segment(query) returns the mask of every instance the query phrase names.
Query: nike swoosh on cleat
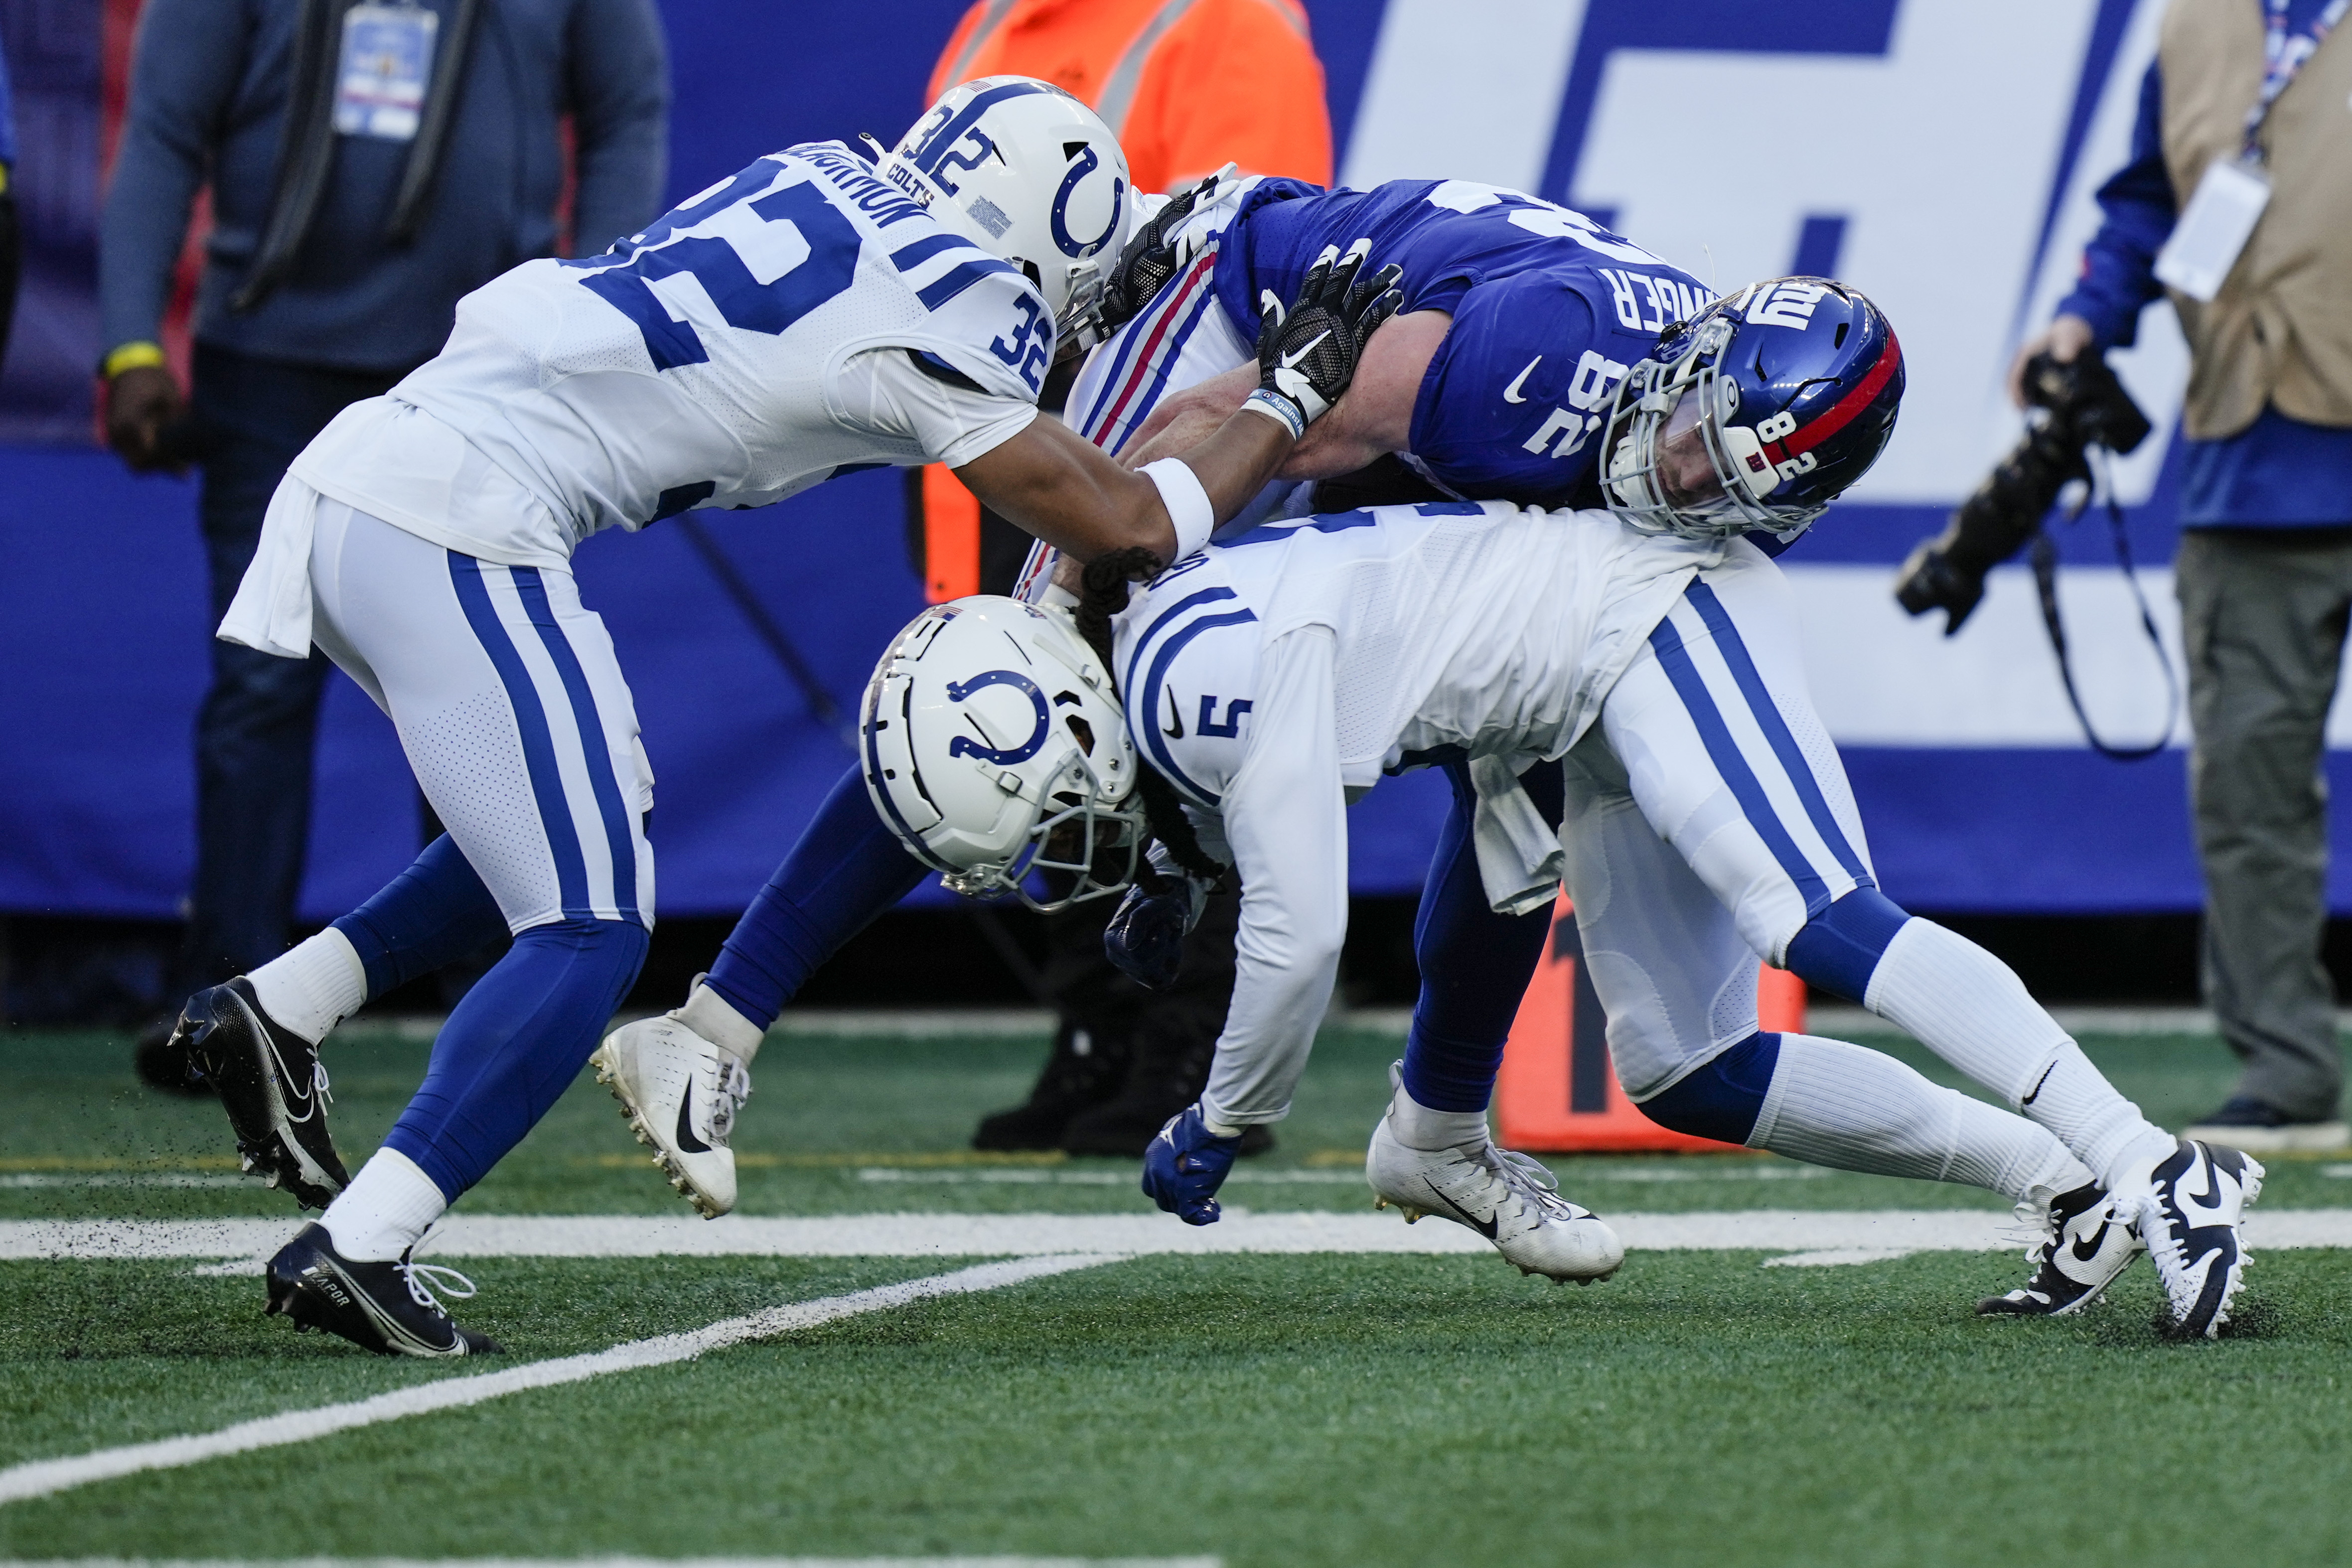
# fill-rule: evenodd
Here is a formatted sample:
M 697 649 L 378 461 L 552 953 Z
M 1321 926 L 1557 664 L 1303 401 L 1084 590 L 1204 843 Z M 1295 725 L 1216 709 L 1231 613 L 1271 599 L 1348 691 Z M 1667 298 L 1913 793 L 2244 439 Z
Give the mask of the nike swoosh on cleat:
M 2103 1222 L 2095 1232 L 2087 1238 L 2078 1237 L 2071 1245 L 2071 1251 L 2076 1260 L 2087 1263 L 2095 1260 L 2102 1249 L 2110 1228 L 2110 1223 Z
M 1496 1240 L 1498 1230 L 1498 1221 L 1493 1218 L 1481 1220 L 1463 1210 L 1424 1176 L 1423 1182 L 1444 1208 L 1458 1218 L 1466 1225 L 1478 1231 L 1491 1241 Z
M 1521 403 L 1527 400 L 1520 391 L 1528 376 L 1545 356 L 1539 354 L 1527 365 L 1504 391 L 1503 395 L 1505 402 L 1511 403 Z
M 682 1152 L 697 1154 L 709 1152 L 711 1146 L 700 1141 L 694 1134 L 690 1125 L 691 1090 L 681 1098 L 676 1131 L 676 1141 Z

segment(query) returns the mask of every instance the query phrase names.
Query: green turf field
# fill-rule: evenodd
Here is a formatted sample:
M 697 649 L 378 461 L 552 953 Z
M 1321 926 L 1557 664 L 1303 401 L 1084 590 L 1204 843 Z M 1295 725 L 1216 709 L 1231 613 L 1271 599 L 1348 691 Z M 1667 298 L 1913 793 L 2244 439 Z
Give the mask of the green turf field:
M 2352 1422 L 2342 1251 L 2303 1249 L 2257 1258 L 2244 1336 L 2190 1347 L 2159 1343 L 2154 1276 L 2143 1262 L 2091 1316 L 2052 1324 L 1975 1320 L 1972 1301 L 2018 1282 L 2015 1254 L 1932 1252 L 1858 1266 L 1761 1269 L 1762 1251 L 1636 1251 L 1614 1281 L 1584 1291 L 1524 1279 L 1491 1256 L 1146 1256 L 858 1315 L 665 1364 L 0 1504 L 0 1558 L 183 1558 L 1035 1554 L 1216 1556 L 1230 1564 L 1587 1563 L 1635 1564 L 2338 1563 L 2352 1551 Z M 261 1283 L 174 1260 L 0 1261 L 0 1470 L 352 1401 L 967 1268 L 971 1258 L 467 1258 L 481 1294 L 459 1312 L 512 1353 L 478 1364 L 389 1363 L 260 1317 Z M 1110 1162 L 981 1160 L 961 1147 L 976 1115 L 1018 1098 L 1040 1050 L 1034 1040 L 776 1038 L 738 1134 L 747 1215 L 1148 1213 L 1128 1167 Z M 287 1201 L 236 1177 L 213 1106 L 161 1101 L 134 1088 L 120 1039 L 0 1036 L 0 1219 L 172 1219 L 288 1215 Z M 2002 1207 L 1987 1194 L 1820 1173 L 1768 1157 L 1554 1158 L 1568 1193 L 1604 1214 Z M 1276 1153 L 1244 1166 L 1226 1196 L 1252 1212 L 1368 1207 L 1350 1170 L 1383 1098 L 1392 1040 L 1328 1032 Z M 461 1213 L 671 1216 L 686 1212 L 639 1158 L 610 1102 L 585 1078 Z M 354 1167 L 397 1112 L 424 1062 L 424 1043 L 356 1027 L 330 1045 L 340 1143 Z M 2086 1047 L 2153 1115 L 2177 1123 L 2217 1100 L 2230 1064 L 2209 1039 L 2086 1039 Z M 2352 1208 L 2352 1161 L 2274 1161 L 2262 1208 Z

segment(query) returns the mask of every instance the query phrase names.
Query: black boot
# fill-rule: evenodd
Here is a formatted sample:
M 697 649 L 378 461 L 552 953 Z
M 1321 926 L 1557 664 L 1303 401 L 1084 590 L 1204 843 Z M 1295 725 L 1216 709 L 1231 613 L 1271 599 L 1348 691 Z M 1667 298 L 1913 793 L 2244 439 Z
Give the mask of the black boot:
M 1128 1071 L 1116 1095 L 1070 1119 L 1059 1145 L 1067 1154 L 1138 1158 L 1166 1123 L 1195 1102 L 1204 1090 L 1230 1003 L 1234 976 L 1234 945 L 1238 924 L 1238 894 L 1213 895 L 1198 926 L 1186 937 L 1181 972 L 1174 986 L 1163 992 L 1147 993 L 1132 1034 Z M 1255 1124 L 1245 1129 L 1240 1153 L 1249 1156 L 1274 1147 L 1271 1131 Z
M 1083 1027 L 1066 1017 L 1057 1030 L 1053 1051 L 1024 1103 L 982 1118 L 971 1140 L 974 1149 L 1000 1151 L 1055 1149 L 1066 1127 L 1072 1118 L 1116 1095 L 1128 1073 L 1127 1042 L 1114 1035 Z

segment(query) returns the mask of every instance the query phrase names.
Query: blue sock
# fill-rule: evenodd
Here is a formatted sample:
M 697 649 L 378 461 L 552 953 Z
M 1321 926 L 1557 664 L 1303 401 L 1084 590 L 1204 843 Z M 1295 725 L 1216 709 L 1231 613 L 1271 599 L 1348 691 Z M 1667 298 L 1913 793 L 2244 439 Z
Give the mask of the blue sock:
M 446 832 L 425 848 L 410 866 L 360 908 L 331 923 L 352 944 L 364 967 L 369 998 L 380 998 L 403 984 L 456 962 L 507 933 L 506 921 L 488 888 Z
M 453 1011 L 436 1041 L 425 1079 L 384 1142 L 415 1162 L 452 1202 L 474 1185 L 519 1142 L 572 1083 L 638 974 L 648 946 L 647 932 L 635 922 L 572 919 L 527 928 Z
M 859 770 L 854 766 L 829 792 L 815 816 L 730 934 L 705 982 L 748 1020 L 764 1029 L 772 1022 L 814 971 L 853 936 L 917 886 L 928 873 L 877 816 Z
M 1488 1105 L 1507 1037 L 1525 990 L 1541 958 L 1550 923 L 1550 910 L 1517 916 L 1496 915 L 1490 906 L 1471 839 L 1475 800 L 1465 763 L 1444 767 L 1454 790 L 1454 806 L 1444 827 L 1416 917 L 1414 938 L 1421 985 L 1402 1068 L 1402 1084 L 1414 1102 L 1433 1111 L 1484 1112 Z M 1558 764 L 1538 764 L 1521 781 L 1540 812 L 1556 825 L 1563 810 L 1564 779 Z

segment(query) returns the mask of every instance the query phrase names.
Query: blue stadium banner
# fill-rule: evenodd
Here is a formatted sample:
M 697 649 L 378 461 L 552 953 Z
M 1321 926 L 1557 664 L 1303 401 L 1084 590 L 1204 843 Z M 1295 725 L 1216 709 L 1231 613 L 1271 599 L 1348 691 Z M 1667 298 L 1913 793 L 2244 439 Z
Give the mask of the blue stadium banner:
M 1885 886 L 1913 907 L 1983 912 L 2193 909 L 2200 900 L 2179 750 L 2131 766 L 2090 752 L 2066 706 L 2024 571 L 2006 568 L 1960 636 L 1903 615 L 1890 593 L 1894 567 L 1975 485 L 2021 429 L 2000 385 L 2008 361 L 2068 287 L 2098 215 L 2093 192 L 2123 160 L 2163 0 L 1309 0 L 1345 183 L 1444 175 L 1519 188 L 1583 209 L 1720 288 L 1787 270 L 1835 275 L 1870 292 L 1901 333 L 1911 387 L 1895 440 L 1874 475 L 1784 559 L 1802 609 L 1813 696 L 1855 779 Z M 96 213 L 136 0 L 0 0 L 0 37 L 16 76 L 28 278 L 0 401 L 0 580 L 20 587 L 0 625 L 0 910 L 168 916 L 188 882 L 193 787 L 187 743 L 207 635 L 192 483 L 131 478 L 89 444 Z M 612 623 L 661 783 L 655 828 L 666 914 L 715 914 L 742 905 L 848 758 L 674 528 L 592 541 L 577 563 L 585 596 Z M 675 196 L 791 141 L 902 131 L 962 0 L 900 0 L 878 6 L 776 5 L 770 0 L 672 0 Z M 845 707 L 922 593 L 902 551 L 899 479 L 868 473 L 765 511 L 709 519 Z M 345 684 L 329 706 L 306 914 L 321 919 L 366 896 L 415 851 L 416 805 L 389 727 Z M 2097 525 L 2058 530 L 2084 697 L 2112 736 L 2144 740 L 2164 728 L 2166 689 Z M 2116 473 L 2147 592 L 2178 655 L 2168 566 L 2175 549 L 2173 434 L 2188 360 L 2168 307 L 2156 307 L 2116 367 L 2161 431 Z M 1444 795 L 1426 777 L 1385 786 L 1356 809 L 1356 885 L 1364 894 L 1415 889 Z M 2352 910 L 2352 857 L 2338 853 L 2332 903 Z

